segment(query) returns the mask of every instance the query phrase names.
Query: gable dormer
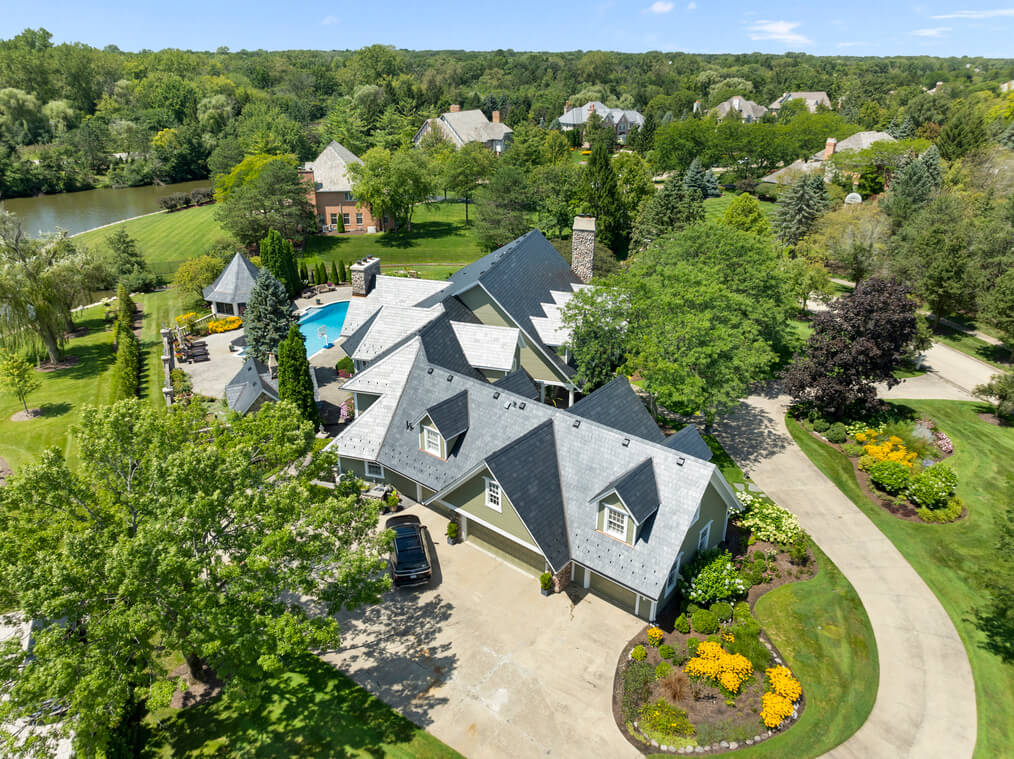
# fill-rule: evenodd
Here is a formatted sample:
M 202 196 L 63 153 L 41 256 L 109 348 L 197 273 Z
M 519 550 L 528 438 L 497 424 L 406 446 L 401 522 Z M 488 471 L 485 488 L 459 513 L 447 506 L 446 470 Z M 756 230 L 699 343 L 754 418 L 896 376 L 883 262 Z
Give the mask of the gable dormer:
M 652 460 L 648 458 L 610 483 L 597 495 L 591 500 L 597 504 L 597 530 L 632 545 L 636 541 L 642 527 L 656 512 L 660 504 Z
M 469 423 L 467 391 L 462 391 L 428 408 L 419 422 L 419 448 L 424 452 L 445 460 L 459 438 L 467 431 Z

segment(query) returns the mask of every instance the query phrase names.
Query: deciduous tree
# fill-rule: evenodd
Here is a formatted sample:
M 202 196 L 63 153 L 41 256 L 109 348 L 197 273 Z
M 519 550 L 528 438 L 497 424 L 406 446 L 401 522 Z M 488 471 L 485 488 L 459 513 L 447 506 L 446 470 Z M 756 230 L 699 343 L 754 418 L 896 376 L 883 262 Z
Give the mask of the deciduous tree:
M 29 414 L 26 397 L 41 386 L 41 380 L 36 373 L 33 366 L 24 359 L 20 354 L 12 352 L 0 352 L 0 391 L 15 395 L 23 405 L 25 414 Z
M 723 223 L 731 227 L 766 238 L 771 234 L 770 224 L 766 215 L 763 211 L 758 200 L 751 194 L 744 192 L 734 198 L 727 207 L 722 218 Z
M 374 216 L 380 218 L 391 217 L 398 226 L 410 231 L 415 205 L 425 200 L 431 191 L 432 182 L 421 151 L 402 149 L 393 153 L 385 148 L 376 147 L 369 150 L 362 157 L 363 163 L 350 165 L 349 170 L 358 207 L 369 206 Z
M 203 289 L 213 283 L 223 271 L 225 263 L 220 256 L 207 254 L 183 262 L 177 269 L 173 279 L 174 288 L 185 297 L 187 306 L 196 306 L 204 303 Z
M 469 203 L 477 188 L 491 176 L 494 166 L 494 156 L 483 144 L 476 142 L 469 142 L 449 155 L 443 166 L 441 177 L 443 186 L 465 199 L 465 222 L 468 223 L 468 211 Z
M 298 173 L 295 162 L 291 156 L 258 155 L 249 157 L 216 183 L 216 198 L 220 201 L 214 213 L 222 226 L 244 245 L 251 245 L 264 238 L 272 228 L 288 239 L 300 238 L 316 225 L 315 215 L 307 196 L 308 188 Z

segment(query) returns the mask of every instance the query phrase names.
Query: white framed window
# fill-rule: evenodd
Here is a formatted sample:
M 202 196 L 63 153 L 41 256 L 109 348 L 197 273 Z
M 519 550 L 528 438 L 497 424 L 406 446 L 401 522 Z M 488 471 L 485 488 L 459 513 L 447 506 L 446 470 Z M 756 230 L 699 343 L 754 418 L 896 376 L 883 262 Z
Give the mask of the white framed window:
M 605 509 L 605 520 L 604 524 L 605 532 L 626 541 L 627 525 L 627 515 L 623 512 L 607 506 Z
M 347 201 L 352 201 L 353 199 L 353 193 L 350 191 L 346 191 L 344 194 L 344 199 Z
M 677 557 L 676 561 L 670 572 L 666 582 L 665 591 L 666 595 L 670 594 L 675 587 L 678 579 L 683 555 L 681 551 Z
M 498 512 L 502 510 L 502 494 L 500 484 L 492 479 L 486 477 L 485 482 L 485 506 Z
M 361 212 L 357 212 L 356 215 L 356 225 L 358 226 L 362 226 L 363 222 L 363 215 Z
M 691 526 L 697 523 L 700 517 L 700 513 L 701 509 L 700 505 L 698 505 L 691 523 Z
M 710 530 L 712 523 L 710 520 L 700 531 L 698 540 L 697 549 L 699 552 L 707 549 L 710 537 Z
M 365 469 L 367 477 L 384 477 L 384 472 L 383 467 L 378 462 L 372 461 L 367 461 L 366 464 Z
M 434 429 L 424 425 L 422 429 L 423 439 L 423 447 L 425 452 L 430 453 L 439 457 L 441 453 L 441 442 L 439 433 Z
M 348 213 L 344 213 L 342 214 L 343 220 L 343 225 L 347 228 L 350 224 L 350 214 Z

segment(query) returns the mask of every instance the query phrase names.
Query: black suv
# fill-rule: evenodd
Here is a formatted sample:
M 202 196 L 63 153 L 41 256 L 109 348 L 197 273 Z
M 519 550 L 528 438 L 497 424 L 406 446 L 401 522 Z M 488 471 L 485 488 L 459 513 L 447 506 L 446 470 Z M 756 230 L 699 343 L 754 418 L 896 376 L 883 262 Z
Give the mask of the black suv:
M 394 584 L 400 586 L 424 584 L 429 581 L 432 573 L 432 565 L 429 546 L 424 533 L 424 528 L 417 516 L 409 514 L 389 518 L 386 522 L 385 527 L 394 531 L 395 536 L 391 559 L 391 565 Z

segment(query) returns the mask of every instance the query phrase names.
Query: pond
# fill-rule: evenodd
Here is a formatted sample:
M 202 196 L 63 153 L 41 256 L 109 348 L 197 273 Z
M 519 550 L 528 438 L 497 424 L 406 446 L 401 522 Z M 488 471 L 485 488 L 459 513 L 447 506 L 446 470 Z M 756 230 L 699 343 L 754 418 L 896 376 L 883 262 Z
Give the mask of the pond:
M 26 234 L 34 236 L 55 231 L 59 228 L 67 231 L 72 235 L 129 218 L 159 211 L 161 199 L 175 192 L 189 192 L 194 189 L 211 187 L 210 179 L 166 185 L 115 189 L 108 188 L 39 196 L 30 198 L 14 198 L 0 201 L 0 208 L 16 214 L 21 221 Z

